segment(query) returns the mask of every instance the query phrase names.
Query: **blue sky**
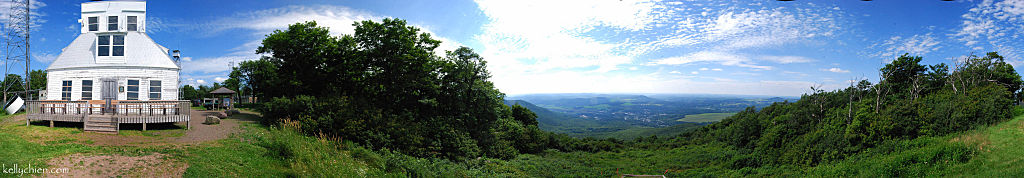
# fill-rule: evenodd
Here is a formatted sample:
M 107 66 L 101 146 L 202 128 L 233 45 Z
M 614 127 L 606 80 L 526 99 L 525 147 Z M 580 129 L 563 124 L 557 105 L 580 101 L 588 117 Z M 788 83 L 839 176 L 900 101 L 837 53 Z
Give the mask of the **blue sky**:
M 400 18 L 427 31 L 444 42 L 441 49 L 453 49 L 459 46 L 471 46 L 487 60 L 495 85 L 508 94 L 547 93 L 689 93 L 775 95 L 795 96 L 809 91 L 810 86 L 819 85 L 829 90 L 847 86 L 849 81 L 864 78 L 877 82 L 877 69 L 900 54 L 907 53 L 923 56 L 925 64 L 947 63 L 967 55 L 998 51 L 1017 67 L 1024 63 L 1024 0 L 947 1 L 931 0 L 899 1 L 862 1 L 850 0 L 828 1 L 635 1 L 631 0 L 503 1 L 251 1 L 148 1 L 148 34 L 159 43 L 169 48 L 181 50 L 186 59 L 183 64 L 183 80 L 185 84 L 208 84 L 226 79 L 231 62 L 256 59 L 255 49 L 264 35 L 293 23 L 312 20 L 330 28 L 336 35 L 353 33 L 352 21 Z M 37 25 L 32 35 L 33 69 L 44 69 L 77 34 L 81 1 L 41 1 L 35 5 Z

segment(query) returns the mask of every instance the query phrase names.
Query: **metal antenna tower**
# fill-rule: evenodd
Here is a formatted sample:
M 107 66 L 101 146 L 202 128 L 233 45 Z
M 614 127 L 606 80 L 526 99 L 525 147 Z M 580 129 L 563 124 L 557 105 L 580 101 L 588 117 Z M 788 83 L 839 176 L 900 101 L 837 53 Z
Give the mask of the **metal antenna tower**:
M 20 69 L 21 62 L 24 62 L 24 82 L 22 86 L 26 97 L 30 97 L 30 61 L 29 36 L 31 23 L 30 0 L 10 0 L 9 5 L 8 16 L 3 26 L 4 38 L 6 42 L 4 66 L 4 74 L 3 78 L 6 80 L 8 74 L 12 73 L 12 69 L 16 71 Z M 4 102 L 3 108 L 14 97 L 8 97 L 8 93 L 17 90 L 16 85 L 23 83 L 3 82 Z

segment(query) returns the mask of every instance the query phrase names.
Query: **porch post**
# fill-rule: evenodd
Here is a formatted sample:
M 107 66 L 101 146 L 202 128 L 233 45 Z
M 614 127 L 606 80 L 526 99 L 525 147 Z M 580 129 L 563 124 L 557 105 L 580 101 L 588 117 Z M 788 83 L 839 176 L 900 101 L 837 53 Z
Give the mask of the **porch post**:
M 49 122 L 49 127 L 52 127 L 50 128 L 54 127 L 54 122 L 55 121 L 51 120 Z
M 142 124 L 142 130 L 145 131 L 147 130 L 147 124 L 148 123 L 144 122 Z

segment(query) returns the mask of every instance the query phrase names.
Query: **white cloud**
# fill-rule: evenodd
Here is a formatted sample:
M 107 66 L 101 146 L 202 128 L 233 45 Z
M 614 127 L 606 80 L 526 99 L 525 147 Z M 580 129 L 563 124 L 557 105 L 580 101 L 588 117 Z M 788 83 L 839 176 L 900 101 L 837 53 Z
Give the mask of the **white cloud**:
M 905 53 L 908 53 L 912 55 L 925 55 L 941 48 L 939 40 L 931 33 L 928 33 L 923 35 L 916 35 L 906 38 L 899 36 L 894 36 L 878 44 L 873 45 L 869 48 L 881 51 L 871 54 L 870 56 L 884 59 L 885 60 L 892 60 Z
M 49 63 L 55 60 L 58 56 L 57 54 L 41 52 L 37 52 L 32 54 L 32 58 L 33 62 L 36 62 Z
M 228 78 L 220 77 L 216 77 L 215 76 L 214 81 L 219 83 L 224 81 Z
M 799 63 L 804 63 L 813 62 L 814 60 L 809 58 L 798 56 L 762 56 L 761 59 L 773 62 L 782 64 Z
M 47 4 L 43 2 L 39 1 L 31 1 L 29 6 L 30 10 L 30 18 L 31 22 L 30 28 L 34 31 L 41 29 L 42 25 L 48 21 L 44 17 L 48 15 L 42 12 L 37 9 L 47 6 Z M 15 4 L 10 1 L 0 1 L 0 23 L 4 24 L 8 24 L 9 20 L 12 13 L 12 8 Z
M 667 7 L 664 14 L 670 14 L 672 19 L 664 20 L 670 34 L 663 31 L 651 32 L 657 34 L 660 38 L 651 42 L 638 42 L 641 46 L 633 53 L 644 53 L 673 47 L 703 45 L 720 50 L 732 50 L 757 47 L 777 46 L 811 40 L 820 37 L 831 37 L 840 31 L 838 19 L 846 15 L 841 10 L 818 7 L 812 4 L 805 7 L 795 4 L 793 8 L 783 7 L 753 9 L 744 7 L 720 7 L 721 5 L 700 4 L 699 2 L 689 2 L 685 4 L 698 7 Z M 700 6 L 720 6 L 717 8 L 699 7 Z
M 690 73 L 695 75 L 700 73 L 696 71 L 693 71 Z
M 192 61 L 192 57 L 182 57 L 181 60 L 184 61 Z
M 228 56 L 207 58 L 203 58 L 186 60 L 182 60 L 182 71 L 185 73 L 218 73 L 230 71 L 232 63 L 237 66 L 241 61 L 259 59 L 255 54 L 250 56 Z
M 997 51 L 1003 56 L 1007 58 L 1007 62 L 1014 64 L 1024 62 L 1020 59 L 1024 56 L 1024 36 L 1021 35 L 1021 31 L 1024 31 L 1024 0 L 1006 0 L 1002 1 L 984 0 L 973 7 L 966 13 L 961 16 L 963 18 L 959 30 L 953 35 L 970 48 L 979 52 Z
M 627 64 L 633 62 L 633 57 L 622 52 L 623 44 L 600 41 L 582 34 L 599 27 L 630 31 L 642 30 L 655 20 L 654 2 L 642 1 L 591 1 L 587 0 L 553 1 L 534 0 L 522 1 L 505 1 L 481 0 L 476 3 L 491 20 L 482 27 L 483 33 L 474 37 L 483 44 L 483 56 L 490 56 L 489 60 L 491 69 L 496 75 L 511 75 L 529 70 L 536 71 L 544 71 L 552 69 L 572 69 L 596 67 L 595 71 L 601 72 L 617 70 L 619 65 Z
M 799 72 L 789 71 L 784 71 L 781 73 L 788 75 L 795 75 L 803 77 L 804 76 L 808 76 L 808 74 L 803 73 Z
M 632 74 L 610 74 L 622 69 L 635 70 L 632 66 L 624 69 L 623 65 L 669 65 L 714 64 L 747 68 L 753 71 L 772 70 L 773 66 L 763 65 L 758 62 L 791 63 L 812 62 L 805 58 L 779 58 L 775 60 L 763 60 L 761 56 L 745 55 L 737 52 L 745 49 L 778 47 L 782 45 L 809 42 L 832 37 L 841 32 L 839 18 L 847 16 L 839 10 L 807 4 L 799 4 L 792 7 L 752 7 L 735 4 L 711 3 L 696 1 L 682 3 L 678 2 L 646 1 L 592 1 L 588 0 L 548 1 L 534 0 L 514 1 L 477 0 L 477 5 L 489 19 L 475 38 L 481 45 L 481 55 L 486 57 L 496 86 L 506 93 L 534 93 L 551 92 L 547 89 L 521 88 L 539 83 L 548 83 L 550 88 L 565 89 L 577 88 L 577 76 L 598 77 L 610 77 L 603 80 L 595 78 L 593 82 L 610 83 L 616 86 L 600 86 L 610 91 L 633 92 L 659 90 L 664 88 L 640 89 L 633 91 L 621 91 L 622 86 L 641 87 L 633 81 L 619 81 L 611 79 L 617 77 L 639 77 Z M 654 81 L 665 81 L 687 77 L 683 75 L 646 75 L 642 77 L 655 77 Z M 577 90 L 565 90 L 569 92 L 594 91 L 593 87 Z M 710 68 L 704 71 L 722 71 L 722 68 Z M 670 86 L 652 83 L 650 87 Z M 660 54 L 670 52 L 680 56 Z M 652 59 L 651 56 L 665 56 Z
M 672 71 L 668 73 L 672 74 L 681 74 L 681 72 L 677 71 Z
M 684 56 L 665 58 L 656 60 L 651 64 L 676 65 L 701 62 L 710 63 L 716 63 L 721 65 L 751 68 L 759 70 L 770 70 L 774 68 L 770 66 L 764 66 L 758 65 L 745 56 L 736 54 L 722 52 L 708 51 L 703 51 L 699 52 L 693 53 Z
M 204 80 L 200 79 L 199 79 L 195 81 L 197 82 L 196 83 L 200 85 L 204 85 L 208 83 Z
M 355 22 L 366 20 L 379 20 L 383 17 L 374 15 L 368 12 L 341 6 L 331 6 L 327 5 L 319 6 L 293 6 L 283 7 L 263 10 L 249 11 L 242 13 L 235 14 L 234 16 L 214 20 L 210 23 L 205 25 L 205 29 L 208 35 L 212 35 L 235 29 L 243 29 L 250 30 L 256 36 L 262 36 L 268 34 L 274 30 L 283 29 L 289 25 L 309 21 L 316 21 L 318 25 L 328 27 L 335 35 L 346 34 L 353 34 L 355 27 L 351 25 Z
M 827 69 L 821 69 L 821 71 L 825 71 L 837 73 L 847 73 L 851 72 L 849 70 L 845 70 L 838 68 L 831 68 Z
M 708 68 L 701 68 L 698 70 L 702 71 L 706 71 L 710 69 Z
M 353 23 L 366 20 L 373 20 L 378 21 L 386 17 L 363 11 L 341 6 L 328 6 L 291 6 L 240 13 L 231 16 L 213 20 L 207 24 L 199 25 L 199 29 L 207 35 L 215 35 L 235 30 L 242 30 L 251 33 L 250 40 L 232 49 L 228 53 L 221 56 L 201 57 L 194 60 L 190 57 L 183 59 L 183 71 L 187 73 L 195 72 L 204 73 L 222 73 L 230 70 L 230 63 L 237 64 L 242 61 L 259 59 L 260 55 L 255 54 L 255 49 L 260 46 L 265 35 L 270 34 L 273 30 L 286 29 L 289 25 L 309 21 L 316 21 L 318 26 L 327 27 L 333 35 L 353 34 L 355 29 Z M 444 50 L 453 50 L 462 44 L 433 32 L 424 25 L 418 25 L 413 22 L 407 22 L 411 25 L 419 27 L 423 33 L 432 33 L 432 38 L 442 41 L 436 52 L 442 55 Z

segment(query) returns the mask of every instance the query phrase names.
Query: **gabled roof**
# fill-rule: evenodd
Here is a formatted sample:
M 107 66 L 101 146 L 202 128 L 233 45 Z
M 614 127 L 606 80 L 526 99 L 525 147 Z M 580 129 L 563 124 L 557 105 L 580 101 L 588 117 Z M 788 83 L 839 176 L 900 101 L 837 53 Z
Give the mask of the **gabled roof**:
M 46 70 L 93 67 L 105 67 L 109 66 L 116 67 L 151 67 L 158 68 L 181 69 L 174 62 L 167 53 L 168 49 L 156 43 L 144 33 L 136 32 L 127 32 L 125 38 L 125 54 L 123 63 L 97 63 L 96 48 L 97 33 L 88 33 L 80 34 L 70 45 L 63 49 L 61 53 L 50 65 Z
M 232 90 L 228 89 L 225 87 L 221 87 L 215 90 L 210 92 L 210 94 L 235 94 L 236 92 Z

